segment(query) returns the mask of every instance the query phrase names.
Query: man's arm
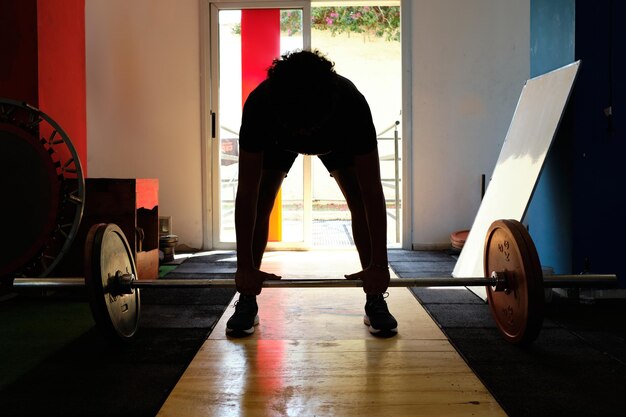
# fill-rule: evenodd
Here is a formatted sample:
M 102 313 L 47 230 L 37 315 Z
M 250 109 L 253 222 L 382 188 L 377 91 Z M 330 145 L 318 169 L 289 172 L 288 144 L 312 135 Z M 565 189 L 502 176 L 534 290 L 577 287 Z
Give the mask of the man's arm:
M 253 237 L 256 220 L 257 207 L 260 189 L 260 182 L 262 174 L 263 158 L 263 152 L 250 152 L 240 149 L 238 187 L 235 202 L 235 218 L 237 257 L 237 271 L 235 277 L 237 289 L 241 294 L 247 295 L 260 294 L 262 287 L 262 282 L 267 279 L 281 279 L 277 276 L 260 271 L 255 267 L 252 248 Z
M 237 260 L 237 264 L 238 268 L 254 268 L 252 249 L 253 234 L 256 221 L 257 204 L 258 202 L 260 181 L 262 173 L 263 152 L 249 152 L 241 149 L 239 157 L 238 182 L 237 192 L 235 202 L 235 217 Z

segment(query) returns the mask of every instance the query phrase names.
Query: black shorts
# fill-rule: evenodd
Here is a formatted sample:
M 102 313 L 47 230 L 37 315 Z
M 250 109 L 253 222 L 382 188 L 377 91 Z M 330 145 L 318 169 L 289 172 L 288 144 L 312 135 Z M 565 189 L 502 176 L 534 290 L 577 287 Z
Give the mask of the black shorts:
M 283 172 L 288 173 L 299 153 L 279 149 L 269 151 L 265 151 L 263 159 L 263 169 L 276 170 Z M 322 155 L 317 155 L 330 174 L 337 169 L 349 167 L 354 165 L 354 155 L 335 151 Z

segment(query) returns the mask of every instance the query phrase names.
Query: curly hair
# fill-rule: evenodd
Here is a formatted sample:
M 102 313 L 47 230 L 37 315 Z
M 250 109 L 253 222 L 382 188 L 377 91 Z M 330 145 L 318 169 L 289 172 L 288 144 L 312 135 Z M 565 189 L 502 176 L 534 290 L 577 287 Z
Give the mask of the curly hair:
M 280 84 L 291 81 L 306 80 L 313 81 L 320 80 L 327 80 L 335 74 L 334 63 L 326 58 L 319 50 L 307 51 L 309 50 L 297 50 L 286 53 L 279 58 L 274 59 L 270 67 L 267 72 L 268 78 L 271 82 Z

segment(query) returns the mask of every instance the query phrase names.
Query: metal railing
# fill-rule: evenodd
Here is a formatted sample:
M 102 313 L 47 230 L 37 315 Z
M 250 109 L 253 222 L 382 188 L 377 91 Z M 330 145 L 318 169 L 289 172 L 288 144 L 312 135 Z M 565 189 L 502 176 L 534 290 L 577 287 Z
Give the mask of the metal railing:
M 395 214 L 396 242 L 400 242 L 401 231 L 400 218 L 401 199 L 400 192 L 400 164 L 401 158 L 399 153 L 400 151 L 400 140 L 398 128 L 400 122 L 396 120 L 393 124 L 377 134 L 377 139 L 380 141 L 393 140 L 394 144 L 394 151 L 392 155 L 380 155 L 379 158 L 381 162 L 393 161 L 394 165 L 394 178 L 380 178 L 384 187 L 392 187 L 394 191 Z M 393 137 L 390 138 L 381 136 L 392 130 L 393 128 Z

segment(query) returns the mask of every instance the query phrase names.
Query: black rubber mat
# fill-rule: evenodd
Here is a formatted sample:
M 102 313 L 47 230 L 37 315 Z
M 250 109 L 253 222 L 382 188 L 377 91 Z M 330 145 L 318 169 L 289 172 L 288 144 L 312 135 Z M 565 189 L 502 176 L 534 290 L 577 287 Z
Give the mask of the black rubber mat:
M 582 303 L 576 298 L 553 298 L 546 306 L 546 314 L 542 330 L 537 340 L 528 347 L 513 347 L 501 337 L 492 318 L 488 305 L 467 289 L 462 287 L 453 289 L 412 288 L 416 297 L 442 329 L 454 346 L 498 401 L 509 416 L 588 416 L 622 416 L 626 415 L 626 320 L 626 300 L 604 300 L 589 304 Z M 456 262 L 454 257 L 444 252 L 426 252 L 394 251 L 390 263 L 400 277 L 416 277 L 433 275 L 433 271 L 450 275 Z
M 155 416 L 165 400 L 229 304 L 234 294 L 234 289 L 162 290 L 143 289 L 142 294 L 142 312 L 139 330 L 131 342 L 122 347 L 109 343 L 95 327 L 87 303 L 78 296 L 28 297 L 17 297 L 0 302 L 0 361 L 2 376 L 0 380 L 0 416 L 107 416 L 111 417 L 134 416 Z M 195 277 L 207 277 L 200 269 Z M 223 277 L 232 279 L 234 274 L 223 273 Z M 197 258 L 193 260 L 201 266 L 203 259 Z M 213 259 L 205 259 L 208 266 Z
M 95 329 L 86 302 L 73 298 L 16 298 L 0 302 L 0 366 L 0 416 L 154 416 L 157 412 L 229 303 L 234 293 L 232 289 L 168 290 L 142 291 L 143 316 L 140 329 L 134 341 L 123 349 L 110 346 Z M 581 304 L 575 299 L 555 299 L 547 306 L 546 319 L 538 340 L 529 347 L 521 348 L 510 345 L 501 338 L 492 320 L 488 305 L 463 287 L 452 289 L 413 288 L 417 298 L 439 325 L 462 356 L 510 416 L 619 416 L 626 415 L 626 326 L 626 301 L 618 300 Z M 390 263 L 401 278 L 450 274 L 457 260 L 447 252 L 420 252 L 391 250 Z M 232 253 L 189 259 L 168 276 L 204 278 L 208 272 L 231 279 L 235 258 Z

